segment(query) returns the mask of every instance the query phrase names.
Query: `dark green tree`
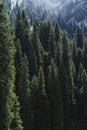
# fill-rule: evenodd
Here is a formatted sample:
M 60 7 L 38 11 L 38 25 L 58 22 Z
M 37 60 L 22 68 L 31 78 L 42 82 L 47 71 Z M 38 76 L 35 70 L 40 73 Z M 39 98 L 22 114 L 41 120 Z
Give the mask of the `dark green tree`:
M 38 74 L 38 79 L 34 76 L 32 80 L 31 89 L 31 105 L 32 107 L 31 112 L 33 116 L 32 118 L 32 122 L 31 126 L 32 125 L 31 127 L 34 127 L 31 129 L 35 130 L 37 129 L 40 130 L 40 129 L 45 130 L 43 129 L 49 130 L 49 122 L 50 124 L 49 117 L 49 110 L 50 112 L 49 107 L 49 103 L 46 93 L 45 86 L 45 82 L 44 75 L 42 67 L 41 66 Z
M 85 127 L 84 128 L 84 130 L 86 130 L 86 126 L 87 116 L 87 104 L 86 106 L 87 98 L 87 76 L 86 69 L 85 71 L 82 65 L 83 64 L 80 64 L 78 78 L 78 84 L 77 95 L 76 100 L 77 98 L 77 117 L 79 118 L 77 118 L 81 128 Z
M 77 27 L 76 34 L 76 41 L 77 47 L 83 48 L 84 42 L 84 34 L 81 28 Z
M 21 117 L 23 121 L 24 130 L 28 130 L 29 128 L 28 123 L 29 125 L 29 104 L 28 100 L 30 95 L 30 88 L 29 73 L 29 66 L 27 58 L 27 57 L 24 53 L 24 56 L 22 57 L 20 69 L 20 74 L 19 83 L 19 87 L 18 92 L 19 100 L 21 107 L 20 111 Z
M 22 11 L 18 10 L 16 18 L 16 23 L 15 27 L 16 25 L 15 30 L 16 40 L 19 39 L 21 41 L 23 29 L 22 31 L 22 19 L 21 12 Z
M 50 128 L 51 130 L 55 129 L 53 130 L 59 130 L 57 129 L 62 130 L 63 130 L 63 110 L 62 106 L 63 108 L 62 103 L 61 90 L 58 77 L 58 71 L 53 59 L 52 58 L 51 63 L 48 69 L 48 78 L 47 93 L 50 104 Z
M 83 66 L 86 70 L 87 72 L 87 40 L 84 45 L 83 52 L 83 59 L 82 60 Z
M 64 124 L 63 129 L 66 130 L 68 129 L 69 120 L 70 116 L 70 104 L 69 91 L 69 87 L 70 87 L 68 83 L 68 78 L 67 73 L 63 62 L 61 59 L 59 66 L 59 78 L 61 90 L 62 96 L 63 112 L 63 122 Z
M 15 54 L 15 67 L 16 73 L 15 78 L 16 76 L 15 83 L 15 87 L 16 85 L 15 91 L 18 96 L 18 92 L 19 90 L 18 91 L 19 87 L 19 83 L 20 75 L 20 71 L 21 67 L 20 69 L 22 57 L 22 52 L 21 47 L 19 39 L 15 44 L 16 53 Z
M 76 65 L 76 61 L 77 49 L 76 43 L 74 41 L 72 48 L 72 60 L 73 58 L 74 65 Z
M 49 39 L 51 26 L 49 21 L 46 22 L 45 20 L 41 25 L 40 28 L 40 40 L 45 51 L 48 51 L 48 47 L 49 41 L 48 43 Z
M 79 67 L 80 63 L 82 63 L 83 54 L 83 50 L 80 48 L 77 49 L 76 60 L 76 67 L 75 65 L 77 73 L 77 75 L 79 71 Z
M 66 34 L 65 32 L 62 38 L 62 59 L 65 69 L 68 79 L 67 78 L 69 87 L 69 93 L 70 91 L 69 97 L 71 101 L 71 105 L 72 104 L 74 96 L 74 84 L 72 74 L 72 67 L 71 60 L 72 60 L 69 48 L 69 41 Z
M 61 44 L 58 44 L 56 48 L 56 55 L 55 62 L 58 67 L 59 67 L 60 60 L 61 54 Z
M 56 43 L 60 42 L 60 36 L 61 38 L 60 29 L 58 23 L 56 23 L 55 28 L 55 32 L 54 30 L 55 35 L 55 39 Z
M 77 83 L 78 81 L 78 88 L 79 90 L 84 89 L 81 87 L 83 87 L 82 83 L 83 85 L 83 69 L 84 71 L 82 64 L 80 62 L 79 68 L 78 79 Z
M 86 130 L 86 126 L 87 122 L 86 124 L 87 120 L 87 103 L 86 105 L 87 99 L 87 75 L 86 70 L 83 70 L 83 81 L 82 86 L 83 84 L 83 90 L 82 103 L 80 107 L 81 109 L 82 107 L 82 111 L 80 111 L 80 113 L 82 116 L 82 120 L 81 125 L 82 123 L 82 128 L 84 128 L 84 130 Z M 79 109 L 79 108 L 78 107 L 78 109 Z M 81 118 L 80 117 L 80 119 L 81 119 Z
M 44 51 L 39 38 L 39 26 L 38 28 L 39 24 L 38 26 L 39 23 L 35 20 L 33 27 L 32 38 L 30 48 L 29 60 L 30 66 L 30 74 L 31 78 L 35 73 L 37 76 L 40 65 L 43 65 L 43 61 Z
M 60 61 L 59 68 L 59 72 L 60 86 L 62 91 L 62 95 L 63 109 L 63 117 L 64 125 L 63 129 L 66 130 L 72 128 L 70 127 L 74 128 L 74 124 L 73 126 L 74 123 L 72 119 L 72 110 L 74 109 L 72 109 L 74 98 L 74 84 L 73 69 L 72 58 L 70 53 L 69 42 L 69 41 L 65 32 L 64 33 L 62 39 L 62 51 Z
M 13 36 L 11 34 L 11 29 L 9 25 L 8 18 L 5 6 L 4 4 L 0 2 L 0 54 L 1 52 L 0 57 L 0 93 L 1 91 L 0 98 L 0 129 L 5 130 L 22 130 L 22 122 L 20 118 L 19 111 L 19 105 L 18 100 L 15 93 L 14 92 L 14 85 L 15 77 L 14 60 L 14 55 L 15 51 L 14 47 Z
M 52 28 L 51 30 L 50 33 L 49 41 L 48 50 L 48 58 L 49 60 L 48 59 L 49 63 L 52 57 L 55 61 L 56 55 L 56 46 L 54 33 Z
M 15 30 L 16 40 L 19 39 L 20 40 L 21 48 L 22 46 L 22 51 L 24 54 L 25 52 L 28 57 L 29 53 L 30 41 L 30 28 L 29 21 L 26 15 L 24 10 L 22 11 L 18 10 L 18 12 L 16 18 L 16 25 Z

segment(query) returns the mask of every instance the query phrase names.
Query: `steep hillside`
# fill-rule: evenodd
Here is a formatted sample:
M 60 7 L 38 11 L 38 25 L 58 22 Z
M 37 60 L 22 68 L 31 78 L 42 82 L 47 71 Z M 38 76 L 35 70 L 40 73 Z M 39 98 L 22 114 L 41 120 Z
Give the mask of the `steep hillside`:
M 75 30 L 76 26 L 77 25 L 81 26 L 83 29 L 85 26 L 85 31 L 87 27 L 87 1 L 85 0 L 64 0 L 66 1 L 60 0 L 42 0 L 44 1 L 38 0 L 18 0 L 20 1 L 16 0 L 15 1 L 13 0 L 6 0 L 6 1 L 8 4 L 9 9 L 12 9 L 15 14 L 20 6 L 21 9 L 25 9 L 26 13 L 30 20 L 31 25 L 32 24 L 34 19 L 36 18 L 40 20 L 41 21 L 45 20 L 43 19 L 50 20 L 51 20 L 52 23 L 55 23 L 55 21 L 58 21 L 61 27 L 62 28 L 66 29 L 70 32 L 73 32 Z M 69 28 L 69 26 L 72 26 L 72 29 Z
M 85 0 L 79 0 L 81 1 L 77 1 L 74 3 L 72 2 L 67 5 L 63 8 L 61 10 L 59 14 L 60 23 L 62 26 L 63 28 L 64 25 L 61 24 L 65 24 L 65 29 L 66 27 L 67 29 L 69 25 L 73 25 L 71 26 L 76 25 L 78 25 L 86 30 L 87 26 L 87 1 Z

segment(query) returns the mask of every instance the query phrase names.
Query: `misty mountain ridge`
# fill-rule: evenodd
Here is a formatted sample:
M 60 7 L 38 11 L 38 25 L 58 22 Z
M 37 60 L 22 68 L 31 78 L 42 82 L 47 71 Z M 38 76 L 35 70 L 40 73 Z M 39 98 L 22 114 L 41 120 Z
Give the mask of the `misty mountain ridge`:
M 25 9 L 26 13 L 30 20 L 32 25 L 33 20 L 36 18 L 41 21 L 45 20 L 49 20 L 53 23 L 55 23 L 55 21 L 58 21 L 60 26 L 61 26 L 63 30 L 63 28 L 68 30 L 68 27 L 70 31 L 69 25 L 70 26 L 72 26 L 72 27 L 72 29 L 74 28 L 73 25 L 74 26 L 78 25 L 84 28 L 85 26 L 87 29 L 87 1 L 85 0 L 64 0 L 66 1 L 60 0 L 32 0 L 34 1 L 30 0 L 18 0 L 20 1 L 16 0 L 11 0 L 11 8 L 13 10 L 17 12 L 18 6 L 22 9 Z M 7 0 L 9 1 L 10 1 L 10 0 Z M 71 30 L 72 32 L 73 30 Z
M 57 7 L 60 9 L 64 6 L 68 4 L 68 3 L 75 2 L 77 1 L 75 0 L 64 0 L 66 1 L 60 0 L 42 0 L 44 1 L 38 0 L 32 0 L 34 1 L 30 0 L 14 0 L 16 1 L 12 0 L 11 1 L 12 7 L 16 7 L 15 6 L 18 1 L 19 4 L 22 3 L 26 6 L 28 5 L 26 4 L 30 2 L 34 3 L 35 6 L 41 6 L 42 8 L 46 8 L 47 10 L 53 8 L 55 9 Z M 80 0 L 78 0 L 78 1 L 79 1 Z

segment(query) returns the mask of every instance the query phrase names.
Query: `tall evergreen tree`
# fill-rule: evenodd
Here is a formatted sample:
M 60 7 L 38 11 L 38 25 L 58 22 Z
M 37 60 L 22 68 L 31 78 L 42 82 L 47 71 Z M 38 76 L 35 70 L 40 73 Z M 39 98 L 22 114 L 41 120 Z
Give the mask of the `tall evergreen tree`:
M 48 51 L 48 58 L 50 63 L 50 61 L 52 57 L 55 61 L 56 55 L 56 46 L 54 33 L 52 28 L 50 32 L 49 42 Z
M 60 29 L 58 23 L 56 23 L 55 28 L 55 33 L 54 31 L 55 35 L 55 40 L 57 44 L 60 40 L 60 35 L 61 37 L 60 33 Z
M 19 9 L 16 17 L 16 26 L 15 24 L 16 28 L 15 30 L 16 40 L 19 39 L 21 42 L 22 35 L 22 31 L 23 33 L 22 28 L 22 20 L 21 11 Z
M 68 129 L 69 120 L 70 116 L 70 104 L 69 91 L 69 87 L 70 87 L 68 83 L 68 78 L 67 73 L 63 62 L 61 59 L 59 66 L 59 78 L 61 90 L 62 96 L 63 112 L 63 122 L 64 124 L 63 129 L 66 130 Z
M 45 82 L 44 75 L 42 67 L 41 66 L 38 74 L 38 80 L 34 75 L 34 78 L 33 78 L 31 86 L 32 86 L 31 89 L 31 105 L 32 107 L 31 112 L 33 116 L 32 119 L 32 126 L 33 128 L 31 129 L 35 130 L 37 129 L 39 130 L 43 129 L 42 130 L 46 129 L 44 130 L 49 130 L 49 102 L 46 94 L 45 87 Z
M 0 99 L 0 129 L 5 130 L 21 130 L 23 129 L 21 123 L 22 123 L 20 118 L 19 111 L 19 106 L 17 98 L 15 93 L 14 92 L 14 82 L 15 78 L 14 63 L 14 52 L 15 52 L 13 40 L 13 36 L 11 35 L 11 31 L 8 20 L 6 9 L 4 4 L 2 3 L 0 3 L 0 54 L 1 52 L 0 57 L 0 92 L 1 90 Z
M 84 43 L 83 54 L 83 59 L 82 60 L 83 66 L 86 70 L 87 72 L 87 40 L 85 44 Z
M 58 77 L 58 71 L 53 59 L 51 61 L 51 65 L 49 66 L 48 73 L 48 80 L 47 93 L 50 104 L 50 129 L 59 130 L 57 129 L 62 130 L 63 130 L 63 114 L 62 103 L 61 90 Z
M 61 44 L 58 44 L 56 48 L 56 55 L 55 62 L 58 67 L 59 67 L 60 60 L 61 54 Z
M 82 64 L 80 62 L 79 68 L 78 79 L 77 83 L 78 81 L 78 88 L 79 90 L 82 89 L 82 88 L 83 84 L 82 86 L 83 82 L 82 79 L 83 81 L 83 69 L 84 71 Z
M 15 87 L 16 85 L 15 91 L 18 96 L 19 83 L 20 78 L 20 74 L 21 64 L 22 56 L 22 52 L 21 47 L 19 39 L 15 44 L 16 53 L 15 54 L 15 66 L 16 74 L 15 78 L 16 76 L 15 83 Z
M 18 12 L 16 18 L 16 25 L 15 30 L 16 40 L 18 40 L 19 38 L 21 45 L 23 54 L 24 53 L 26 53 L 27 57 L 29 55 L 29 51 L 30 41 L 30 28 L 29 21 L 26 15 L 24 10 L 22 11 L 18 10 Z
M 60 81 L 60 84 L 62 92 L 63 109 L 63 115 L 64 115 L 63 117 L 64 125 L 63 129 L 66 130 L 71 128 L 74 123 L 73 124 L 72 115 L 72 109 L 74 97 L 74 88 L 73 75 L 73 71 L 72 73 L 73 68 L 72 68 L 73 66 L 71 65 L 73 65 L 71 61 L 72 59 L 70 56 L 69 47 L 68 43 L 70 42 L 68 41 L 66 33 L 64 33 L 62 39 L 62 52 L 59 66 L 59 70 L 60 74 L 59 73 L 60 77 L 59 75 L 60 79 L 59 77 Z
M 74 64 L 75 65 L 76 65 L 76 61 L 77 49 L 76 43 L 73 43 L 72 50 L 72 57 Z
M 39 23 L 37 21 L 36 19 L 33 26 L 33 30 L 31 43 L 30 48 L 31 46 L 29 58 L 30 64 L 30 74 L 31 78 L 35 73 L 37 76 L 38 72 L 40 65 L 43 65 L 43 61 L 44 51 L 39 38 L 39 26 L 38 28 L 39 24 L 38 26 Z
M 70 57 L 69 44 L 68 46 L 69 42 L 66 34 L 65 32 L 62 39 L 62 59 L 66 72 L 66 73 L 68 77 L 68 81 L 69 89 L 70 95 L 69 93 L 70 97 L 69 97 L 71 101 L 71 105 L 73 101 L 73 100 L 74 96 L 73 98 L 74 94 L 73 91 L 74 93 L 74 84 L 72 74 L 72 70 L 71 72 L 72 68 L 71 60 L 72 60 Z
M 48 47 L 49 41 L 48 43 L 49 39 L 51 26 L 49 20 L 48 22 L 44 21 L 41 25 L 40 30 L 40 40 L 45 51 L 48 51 Z
M 83 48 L 84 42 L 84 35 L 82 29 L 81 30 L 78 26 L 77 28 L 76 33 L 76 41 L 77 47 Z
M 28 130 L 29 128 L 28 123 L 29 125 L 29 111 L 28 107 L 29 109 L 29 104 L 28 100 L 30 95 L 30 88 L 29 73 L 29 66 L 27 58 L 27 57 L 24 53 L 24 57 L 22 57 L 20 69 L 20 74 L 19 83 L 19 87 L 18 94 L 21 107 L 20 112 L 23 122 L 24 130 Z
M 83 64 L 80 64 L 78 78 L 78 84 L 77 95 L 76 100 L 77 98 L 77 117 L 79 118 L 77 118 L 81 128 L 85 128 L 83 129 L 86 130 L 86 126 L 87 116 L 87 104 L 86 106 L 87 98 L 87 76 L 86 69 L 85 71 L 82 65 Z
M 77 49 L 76 60 L 76 67 L 75 65 L 77 73 L 78 75 L 80 63 L 82 63 L 83 54 L 83 50 L 80 48 Z

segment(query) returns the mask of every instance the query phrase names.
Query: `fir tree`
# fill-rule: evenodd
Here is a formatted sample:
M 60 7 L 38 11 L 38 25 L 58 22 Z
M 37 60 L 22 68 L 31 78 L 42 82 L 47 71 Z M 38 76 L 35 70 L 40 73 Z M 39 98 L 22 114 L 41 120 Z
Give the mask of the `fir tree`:
M 77 73 L 77 75 L 79 71 L 79 67 L 80 63 L 82 63 L 83 52 L 84 51 L 80 48 L 77 49 L 76 60 L 76 67 L 75 65 Z
M 86 70 L 87 72 L 87 40 L 85 44 L 84 43 L 83 54 L 83 59 L 82 60 L 83 66 Z
M 69 129 L 70 126 L 68 125 L 71 125 L 72 128 L 72 124 L 71 123 L 74 121 L 70 121 L 70 118 L 72 118 L 72 109 L 74 97 L 74 84 L 73 73 L 72 69 L 73 71 L 72 61 L 71 63 L 72 58 L 70 57 L 69 46 L 68 44 L 69 42 L 67 38 L 66 32 L 65 34 L 64 32 L 62 39 L 62 53 L 59 66 L 60 77 L 59 75 L 60 79 L 60 84 L 62 92 L 63 109 L 64 114 L 63 112 L 64 118 L 63 117 L 64 124 L 64 128 L 62 129 L 66 130 Z
M 58 23 L 56 23 L 55 28 L 55 40 L 57 44 L 60 40 L 60 29 Z
M 78 81 L 78 88 L 79 90 L 82 89 L 82 88 L 83 84 L 82 86 L 83 82 L 82 79 L 83 81 L 83 67 L 81 63 L 80 62 L 79 68 L 78 79 L 77 83 Z
M 29 54 L 30 40 L 30 28 L 29 21 L 26 15 L 24 10 L 22 11 L 18 10 L 18 12 L 16 18 L 16 25 L 15 30 L 16 40 L 18 40 L 19 38 L 21 45 L 23 54 L 24 53 L 26 53 L 27 57 Z
M 0 128 L 3 130 L 21 130 L 23 129 L 21 123 L 22 123 L 20 118 L 19 111 L 19 104 L 16 96 L 14 92 L 14 82 L 15 78 L 14 63 L 14 52 L 15 52 L 13 40 L 13 36 L 11 35 L 11 31 L 8 20 L 6 9 L 4 4 L 2 3 L 0 3 L 0 53 L 1 51 L 0 58 L 0 89 L 1 92 L 0 97 Z
M 21 41 L 23 29 L 22 31 L 22 19 L 21 12 L 22 11 L 18 10 L 16 18 L 16 23 L 15 27 L 16 25 L 15 30 L 16 40 L 19 39 Z
M 48 50 L 49 39 L 51 26 L 49 20 L 47 23 L 46 21 L 42 23 L 40 29 L 40 40 L 45 51 L 49 51 Z
M 15 83 L 16 86 L 15 91 L 18 96 L 19 87 L 19 83 L 20 75 L 21 64 L 22 56 L 22 52 L 21 48 L 20 41 L 18 40 L 15 45 L 16 52 L 15 55 L 15 64 L 16 74 L 15 78 L 16 76 Z
M 45 88 L 45 84 L 44 75 L 42 67 L 41 66 L 38 74 L 38 79 L 34 76 L 32 80 L 31 89 L 31 105 L 32 107 L 31 112 L 33 116 L 31 120 L 32 120 L 32 124 L 31 125 L 33 126 L 31 126 L 33 130 L 37 130 L 35 129 L 41 130 L 39 129 L 45 130 L 43 129 L 49 130 L 49 103 L 46 93 Z
M 70 54 L 68 42 L 69 42 L 67 36 L 65 32 L 62 39 L 62 59 L 65 69 L 66 73 L 68 77 L 67 81 L 68 80 L 69 89 L 70 95 L 69 93 L 70 97 L 69 97 L 71 101 L 71 105 L 72 104 L 74 96 L 74 92 L 73 94 L 74 90 L 74 84 L 72 75 L 72 71 L 70 70 L 72 70 L 72 66 L 71 61 L 72 60 L 70 56 Z
M 84 37 L 82 29 L 81 30 L 78 26 L 77 28 L 76 33 L 76 41 L 77 47 L 83 48 L 84 42 Z
M 47 93 L 50 104 L 50 129 L 58 130 L 58 129 L 62 130 L 63 128 L 63 117 L 62 113 L 63 115 L 62 103 L 61 90 L 58 77 L 58 71 L 56 65 L 55 66 L 54 61 L 52 58 L 51 63 L 50 67 L 49 65 L 48 74 L 48 80 Z
M 59 78 L 61 90 L 62 96 L 63 112 L 63 122 L 64 124 L 63 129 L 66 130 L 68 129 L 68 126 L 70 114 L 70 104 L 69 91 L 68 77 L 67 74 L 63 61 L 61 59 L 59 66 Z
M 29 111 L 28 107 L 29 109 L 29 104 L 28 100 L 30 95 L 30 88 L 29 73 L 29 66 L 27 58 L 27 57 L 24 53 L 24 57 L 22 57 L 20 69 L 20 74 L 19 83 L 19 87 L 18 94 L 21 107 L 21 110 L 20 111 L 23 122 L 24 130 L 28 130 L 29 128 L 28 124 L 29 118 Z
M 32 38 L 30 48 L 31 48 L 30 51 L 29 59 L 30 63 L 30 74 L 31 78 L 35 73 L 37 76 L 38 72 L 40 65 L 43 65 L 43 61 L 44 51 L 39 38 L 39 26 L 38 28 L 39 24 L 38 26 L 39 23 L 35 20 L 33 28 Z
M 75 65 L 76 65 L 76 61 L 77 49 L 76 43 L 73 43 L 72 50 L 72 57 L 74 64 Z
M 52 57 L 55 61 L 56 55 L 56 46 L 54 33 L 52 28 L 50 32 L 49 42 L 48 51 L 48 58 L 50 63 L 50 61 Z

